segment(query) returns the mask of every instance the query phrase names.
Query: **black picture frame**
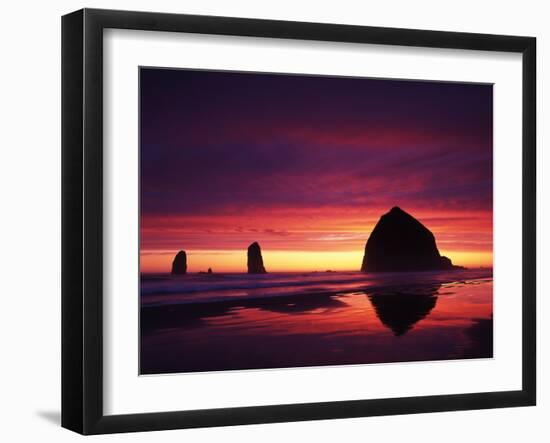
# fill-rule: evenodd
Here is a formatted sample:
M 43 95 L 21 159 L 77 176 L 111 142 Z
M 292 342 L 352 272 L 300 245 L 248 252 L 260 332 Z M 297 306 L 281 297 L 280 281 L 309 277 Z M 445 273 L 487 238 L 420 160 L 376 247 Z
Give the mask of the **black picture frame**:
M 431 31 L 252 19 L 89 9 L 83 9 L 64 16 L 62 20 L 62 426 L 83 434 L 94 434 L 339 418 L 524 406 L 536 405 L 536 104 L 536 38 L 526 37 Z M 109 28 L 326 41 L 509 52 L 522 54 L 523 77 L 522 82 L 523 223 L 522 242 L 522 390 L 509 391 L 313 403 L 117 415 L 105 415 L 103 411 L 103 307 L 102 290 L 103 244 L 103 146 L 103 30 Z

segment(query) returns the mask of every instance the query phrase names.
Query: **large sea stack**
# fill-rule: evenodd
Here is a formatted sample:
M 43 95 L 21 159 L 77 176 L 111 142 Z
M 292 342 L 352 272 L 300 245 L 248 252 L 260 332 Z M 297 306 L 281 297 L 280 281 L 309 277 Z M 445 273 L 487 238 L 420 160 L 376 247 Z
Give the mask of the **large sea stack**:
M 247 256 L 247 265 L 249 274 L 265 274 L 266 272 L 265 267 L 264 269 L 263 261 L 261 253 L 261 249 L 258 243 L 254 242 L 248 247 Z
M 181 275 L 186 274 L 187 270 L 187 263 L 186 252 L 182 250 L 176 254 L 176 255 L 172 263 L 172 267 L 171 274 L 174 275 Z
M 365 252 L 361 269 L 364 272 L 391 272 L 410 271 L 447 270 L 456 268 L 449 258 L 440 255 L 432 232 L 416 219 L 398 207 L 395 207 L 381 217 L 371 234 L 365 246 Z

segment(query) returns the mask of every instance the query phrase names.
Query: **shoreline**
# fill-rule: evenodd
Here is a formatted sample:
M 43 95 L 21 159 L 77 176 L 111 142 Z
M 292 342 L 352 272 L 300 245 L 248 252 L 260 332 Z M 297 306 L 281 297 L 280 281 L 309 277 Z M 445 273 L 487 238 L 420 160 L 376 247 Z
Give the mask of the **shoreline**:
M 492 277 L 451 282 L 373 287 L 365 291 L 353 290 L 337 290 L 281 296 L 238 299 L 142 307 L 140 317 L 141 355 L 140 374 L 185 373 L 237 370 L 322 366 L 464 359 L 492 357 Z
M 349 281 L 319 281 L 309 284 L 297 283 L 282 283 L 277 286 L 258 287 L 258 286 L 226 288 L 206 291 L 199 289 L 186 292 L 181 291 L 140 294 L 140 309 L 145 310 L 157 308 L 173 308 L 177 306 L 224 304 L 231 304 L 244 305 L 264 300 L 303 300 L 318 297 L 328 297 L 347 296 L 356 293 L 363 293 L 367 295 L 375 292 L 382 293 L 420 291 L 427 290 L 435 286 L 444 286 L 470 284 L 480 284 L 493 281 L 492 271 L 489 275 L 456 276 L 463 278 L 453 278 L 449 275 L 434 275 L 430 278 L 418 282 L 418 274 L 416 281 L 410 282 L 404 280 L 376 281 L 365 281 L 359 280 Z M 196 294 L 203 295 L 202 299 L 196 298 Z

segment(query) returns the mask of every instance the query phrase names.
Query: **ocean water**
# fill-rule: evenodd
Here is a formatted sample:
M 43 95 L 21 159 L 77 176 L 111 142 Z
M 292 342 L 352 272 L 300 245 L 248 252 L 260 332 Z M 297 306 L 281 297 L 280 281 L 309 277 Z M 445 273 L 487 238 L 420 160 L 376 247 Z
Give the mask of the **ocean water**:
M 491 358 L 493 354 L 493 290 L 491 269 L 469 269 L 465 270 L 409 273 L 314 272 L 310 273 L 272 273 L 261 275 L 236 274 L 191 274 L 176 277 L 158 274 L 146 274 L 141 276 L 140 345 L 140 373 L 146 374 L 297 367 L 327 365 L 360 364 L 476 358 Z

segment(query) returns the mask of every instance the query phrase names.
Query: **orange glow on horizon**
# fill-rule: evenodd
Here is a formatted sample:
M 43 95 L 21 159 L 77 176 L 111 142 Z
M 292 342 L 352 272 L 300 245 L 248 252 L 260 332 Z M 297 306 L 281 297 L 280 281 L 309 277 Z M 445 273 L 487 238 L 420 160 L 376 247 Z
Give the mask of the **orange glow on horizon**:
M 142 216 L 141 231 L 141 272 L 169 272 L 173 258 L 178 250 L 185 250 L 188 256 L 188 272 L 206 271 L 210 267 L 215 272 L 246 272 L 246 248 L 254 241 L 259 241 L 266 269 L 271 272 L 343 270 L 349 271 L 360 270 L 366 241 L 381 215 L 387 212 L 389 208 L 372 208 L 360 210 L 355 208 L 333 207 L 329 208 L 305 208 L 300 211 L 284 209 L 266 212 L 257 210 L 252 217 L 239 213 L 221 214 L 213 217 L 201 216 Z M 454 264 L 467 267 L 492 267 L 493 258 L 492 225 L 492 211 L 442 210 L 401 206 L 433 232 L 441 255 L 449 257 Z
M 262 253 L 265 266 L 268 272 L 305 272 L 316 271 L 323 272 L 328 270 L 337 271 L 356 271 L 360 269 L 363 257 L 363 250 L 349 251 L 264 251 Z M 188 272 L 192 273 L 206 270 L 211 267 L 214 272 L 246 272 L 247 266 L 246 250 L 187 250 Z M 458 251 L 440 250 L 441 254 L 450 258 L 454 264 L 467 267 L 492 267 L 492 251 Z M 162 273 L 170 271 L 172 261 L 177 251 L 142 251 L 140 259 L 141 272 Z

